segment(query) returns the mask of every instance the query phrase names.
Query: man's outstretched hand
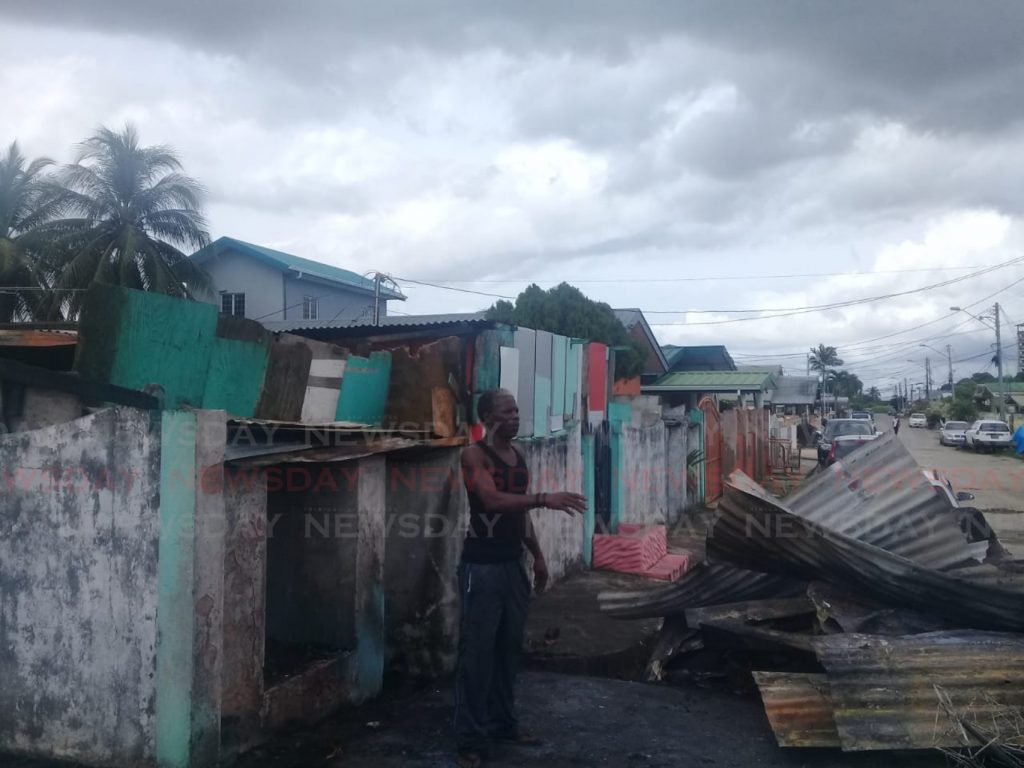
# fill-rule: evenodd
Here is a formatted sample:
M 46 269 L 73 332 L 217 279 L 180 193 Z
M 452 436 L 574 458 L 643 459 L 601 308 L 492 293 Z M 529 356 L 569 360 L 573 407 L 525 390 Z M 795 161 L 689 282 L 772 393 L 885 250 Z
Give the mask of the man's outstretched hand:
M 585 496 L 576 493 L 566 492 L 558 492 L 544 494 L 545 507 L 555 510 L 562 511 L 570 515 L 585 513 L 587 508 L 587 500 Z

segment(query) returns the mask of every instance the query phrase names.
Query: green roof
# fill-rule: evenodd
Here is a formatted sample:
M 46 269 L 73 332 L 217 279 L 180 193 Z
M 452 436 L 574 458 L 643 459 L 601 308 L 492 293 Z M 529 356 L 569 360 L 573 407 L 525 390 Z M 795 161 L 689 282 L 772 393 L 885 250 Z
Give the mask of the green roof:
M 1024 393 L 1024 382 L 1014 381 L 1004 381 L 1003 386 L 1007 394 L 1015 394 Z M 999 382 L 988 382 L 979 386 L 987 388 L 990 392 L 995 393 L 999 391 Z
M 374 293 L 374 281 L 348 270 L 228 237 L 221 237 L 189 257 L 200 263 L 229 250 L 234 250 L 283 270 L 293 270 L 312 277 L 370 293 Z M 383 286 L 380 294 L 387 299 L 404 299 L 404 295 Z
M 773 386 L 773 377 L 765 372 L 731 371 L 685 371 L 668 373 L 644 388 L 650 390 L 729 391 L 742 390 L 761 390 Z

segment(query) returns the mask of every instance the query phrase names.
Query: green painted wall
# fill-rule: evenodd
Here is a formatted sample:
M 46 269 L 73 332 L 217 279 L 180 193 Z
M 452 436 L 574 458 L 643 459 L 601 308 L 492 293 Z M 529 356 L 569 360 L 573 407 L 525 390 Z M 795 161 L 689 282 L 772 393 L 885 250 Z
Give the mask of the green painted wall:
M 587 508 L 583 520 L 583 536 L 582 549 L 584 562 L 588 567 L 592 565 L 592 550 L 595 527 L 595 439 L 593 434 L 584 434 L 582 439 L 583 487 L 583 493 L 587 499 Z
M 162 413 L 160 501 L 160 533 L 159 537 L 155 728 L 156 761 L 160 768 L 186 768 L 190 765 L 192 703 L 194 611 L 192 600 L 192 572 L 194 552 L 195 494 L 193 476 L 196 460 L 196 419 L 193 413 L 182 411 Z
M 89 289 L 83 307 L 75 369 L 83 376 L 125 387 L 140 390 L 153 382 L 163 386 L 166 408 L 174 409 L 187 405 L 199 408 L 203 403 L 206 382 L 217 324 L 217 307 L 209 304 L 112 286 L 96 285 Z
M 627 423 L 631 423 L 633 417 L 631 404 L 625 403 L 617 403 L 613 402 L 608 404 L 608 419 L 610 422 Z
M 253 417 L 262 389 L 268 361 L 269 347 L 267 343 L 256 343 L 214 336 L 202 407 L 206 409 L 222 409 L 232 416 Z
M 380 425 L 382 421 L 390 384 L 391 358 L 390 352 L 373 352 L 369 358 L 354 356 L 348 357 L 343 377 L 336 416 L 336 420 L 355 422 L 363 424 Z

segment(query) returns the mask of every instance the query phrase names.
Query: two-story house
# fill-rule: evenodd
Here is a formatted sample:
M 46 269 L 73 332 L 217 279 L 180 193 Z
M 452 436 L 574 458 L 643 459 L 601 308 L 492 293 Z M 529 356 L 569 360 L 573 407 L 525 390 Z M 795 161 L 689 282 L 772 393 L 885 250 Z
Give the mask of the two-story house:
M 228 237 L 222 236 L 190 257 L 210 275 L 215 299 L 223 313 L 269 323 L 285 321 L 306 320 L 340 325 L 349 322 L 372 322 L 375 290 L 374 280 L 344 269 Z M 387 316 L 387 301 L 406 299 L 402 294 L 382 285 L 380 292 L 380 317 Z

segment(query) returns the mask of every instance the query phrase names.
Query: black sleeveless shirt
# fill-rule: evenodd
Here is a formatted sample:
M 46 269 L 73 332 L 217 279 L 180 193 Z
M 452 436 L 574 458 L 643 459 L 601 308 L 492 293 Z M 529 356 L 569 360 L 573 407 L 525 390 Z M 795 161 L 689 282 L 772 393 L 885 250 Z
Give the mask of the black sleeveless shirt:
M 487 512 L 467 477 L 466 483 L 470 509 L 469 525 L 462 555 L 462 561 L 467 563 L 484 564 L 501 563 L 519 559 L 522 555 L 525 532 L 525 513 Z M 493 466 L 491 473 L 496 489 L 501 492 L 525 495 L 530 483 L 529 470 L 522 455 L 514 448 L 517 459 L 515 466 L 509 465 L 490 447 L 482 443 L 477 443 L 490 459 Z

